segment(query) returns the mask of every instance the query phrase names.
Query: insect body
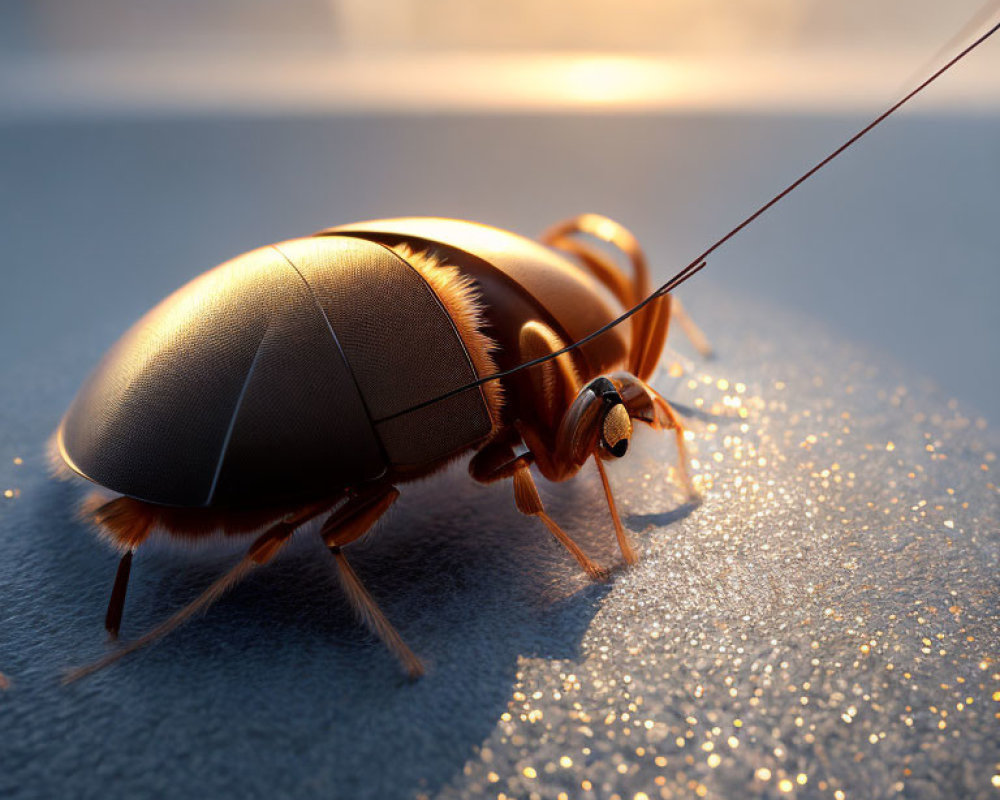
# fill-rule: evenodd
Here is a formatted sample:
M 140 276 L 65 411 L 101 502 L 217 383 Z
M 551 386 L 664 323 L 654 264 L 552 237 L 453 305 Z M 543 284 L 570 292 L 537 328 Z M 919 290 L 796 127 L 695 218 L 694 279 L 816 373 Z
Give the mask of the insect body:
M 197 600 L 147 636 L 109 656 L 109 661 L 172 628 L 275 553 L 303 523 L 322 516 L 321 535 L 333 555 L 342 585 L 354 608 L 415 676 L 422 668 L 354 574 L 342 549 L 366 533 L 398 496 L 397 485 L 434 473 L 459 456 L 472 452 L 470 474 L 481 483 L 511 478 L 518 509 L 539 518 L 595 581 L 607 575 L 545 512 L 529 468 L 533 463 L 549 481 L 567 480 L 593 459 L 600 473 L 621 551 L 629 564 L 636 560 L 618 516 L 602 462 L 626 454 L 634 420 L 676 431 L 681 477 L 688 489 L 682 425 L 668 403 L 646 384 L 660 357 L 672 309 L 698 343 L 704 340 L 666 293 L 631 318 L 630 330 L 617 326 L 580 347 L 530 369 L 460 390 L 475 381 L 557 351 L 615 319 L 606 293 L 627 309 L 650 294 L 644 256 L 630 233 L 607 218 L 586 215 L 556 226 L 543 237 L 550 247 L 485 225 L 435 218 L 383 220 L 340 227 L 246 253 L 193 280 L 143 317 L 111 350 L 79 392 L 54 439 L 64 465 L 118 496 L 87 499 L 87 512 L 123 553 L 105 623 L 114 636 L 120 625 L 132 554 L 154 530 L 195 541 L 218 529 L 230 534 L 260 532 L 244 559 Z M 587 232 L 617 245 L 628 254 L 634 273 L 628 277 L 602 252 L 578 238 Z M 457 389 L 448 399 L 422 405 Z
M 550 229 L 541 245 L 504 231 L 455 220 L 412 218 L 354 224 L 254 251 L 218 267 L 182 288 L 139 321 L 107 355 L 69 409 L 55 436 L 55 462 L 118 495 L 85 502 L 93 519 L 123 552 L 105 622 L 113 636 L 119 629 L 133 552 L 155 529 L 196 541 L 219 529 L 228 534 L 261 532 L 240 562 L 185 608 L 149 633 L 69 677 L 80 677 L 170 631 L 279 550 L 297 528 L 317 517 L 324 518 L 319 532 L 332 553 L 345 594 L 359 617 L 383 640 L 413 677 L 423 668 L 368 595 L 342 550 L 367 532 L 398 496 L 396 485 L 431 474 L 471 451 L 470 473 L 480 483 L 511 479 L 518 509 L 541 520 L 595 580 L 606 575 L 545 512 L 530 472 L 532 463 L 549 481 L 567 480 L 592 458 L 600 474 L 623 558 L 636 561 L 616 510 L 602 462 L 626 454 L 634 420 L 676 432 L 681 481 L 690 491 L 682 426 L 672 407 L 646 383 L 660 357 L 672 312 L 701 351 L 708 345 L 667 292 L 703 267 L 705 258 L 826 165 L 1000 29 L 999 22 L 894 105 L 718 240 L 666 284 L 650 294 L 644 257 L 631 234 L 609 219 L 587 214 Z M 633 265 L 630 278 L 577 234 L 592 234 L 623 249 Z M 617 318 L 601 295 L 601 285 L 627 310 Z M 619 323 L 631 320 L 627 340 Z

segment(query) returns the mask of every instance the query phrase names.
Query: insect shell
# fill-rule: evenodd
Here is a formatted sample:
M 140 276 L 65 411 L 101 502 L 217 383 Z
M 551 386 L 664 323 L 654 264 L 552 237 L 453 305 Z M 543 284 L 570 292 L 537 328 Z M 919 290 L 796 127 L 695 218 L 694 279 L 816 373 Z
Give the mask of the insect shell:
M 546 363 L 434 400 L 478 380 L 560 350 L 615 319 L 607 292 L 626 308 L 650 293 L 644 258 L 631 233 L 607 218 L 587 214 L 553 227 L 540 243 L 482 224 L 435 218 L 391 219 L 348 225 L 251 251 L 210 270 L 168 297 L 136 323 L 107 354 L 71 404 L 53 439 L 58 462 L 114 494 L 85 499 L 84 511 L 123 554 L 107 611 L 106 626 L 114 637 L 120 625 L 133 552 L 156 530 L 184 540 L 204 540 L 210 533 L 258 534 L 243 559 L 196 600 L 148 634 L 71 676 L 79 677 L 164 634 L 275 554 L 304 522 L 322 517 L 321 535 L 333 556 L 342 588 L 359 617 L 381 638 L 413 677 L 423 669 L 354 573 L 342 549 L 366 533 L 398 496 L 397 486 L 440 470 L 452 460 L 471 452 L 470 475 L 481 483 L 511 479 L 518 509 L 539 519 L 595 581 L 608 575 L 545 512 L 529 468 L 533 464 L 550 481 L 567 480 L 593 458 L 601 477 L 624 560 L 636 561 L 616 511 L 602 461 L 625 455 L 635 420 L 676 432 L 682 480 L 688 486 L 681 424 L 667 402 L 645 383 L 660 358 L 672 306 L 667 294 L 630 321 Z M 602 251 L 579 239 L 588 233 L 620 247 L 633 263 L 628 276 Z

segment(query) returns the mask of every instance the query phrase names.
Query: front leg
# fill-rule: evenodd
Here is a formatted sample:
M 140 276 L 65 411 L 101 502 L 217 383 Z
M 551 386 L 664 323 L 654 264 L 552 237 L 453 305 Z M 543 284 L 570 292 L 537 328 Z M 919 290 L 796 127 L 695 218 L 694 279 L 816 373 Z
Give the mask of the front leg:
M 591 579 L 598 581 L 608 580 L 608 572 L 590 559 L 568 534 L 546 513 L 530 470 L 534 457 L 530 451 L 517 457 L 512 447 L 510 435 L 505 435 L 484 446 L 470 462 L 470 474 L 477 482 L 485 484 L 512 477 L 516 506 L 521 513 L 539 518 L 553 535 L 575 558 Z
M 699 500 L 699 494 L 690 476 L 688 466 L 689 458 L 686 445 L 684 425 L 680 417 L 667 400 L 646 382 L 627 372 L 616 372 L 609 377 L 617 386 L 631 418 L 645 422 L 657 430 L 665 429 L 674 431 L 678 457 L 678 472 L 681 483 L 690 499 Z
M 517 430 L 536 462 L 542 475 L 554 482 L 566 480 L 577 473 L 586 461 L 592 457 L 599 473 L 621 552 L 627 564 L 636 564 L 638 559 L 627 537 L 615 504 L 609 481 L 601 460 L 605 452 L 614 457 L 621 457 L 627 449 L 632 426 L 611 381 L 598 379 L 583 388 L 567 354 L 556 359 L 561 369 L 557 379 L 552 369 L 539 383 L 536 371 L 536 394 L 540 395 L 548 412 L 544 417 L 550 426 L 556 427 L 554 446 L 550 451 L 541 432 L 531 425 L 520 421 L 514 422 Z M 555 353 L 565 345 L 555 331 L 539 323 L 529 323 L 522 327 L 520 343 L 522 359 L 529 360 L 546 351 Z M 609 390 L 618 400 L 619 406 L 614 410 L 609 404 Z

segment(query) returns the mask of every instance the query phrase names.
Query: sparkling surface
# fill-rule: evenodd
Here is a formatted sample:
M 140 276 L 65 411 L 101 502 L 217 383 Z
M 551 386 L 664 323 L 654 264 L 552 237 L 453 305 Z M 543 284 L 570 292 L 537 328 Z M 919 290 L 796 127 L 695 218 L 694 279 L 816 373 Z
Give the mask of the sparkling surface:
M 609 470 L 621 512 L 642 561 L 604 586 L 590 584 L 542 529 L 513 511 L 509 486 L 472 487 L 460 469 L 406 490 L 384 531 L 357 551 L 357 568 L 415 650 L 430 662 L 427 679 L 405 685 L 387 655 L 352 623 L 317 547 L 310 538 L 168 641 L 76 686 L 59 687 L 60 670 L 102 653 L 101 620 L 115 562 L 71 517 L 76 490 L 46 479 L 42 455 L 46 415 L 60 411 L 73 389 L 32 368 L 18 373 L 18 385 L 36 390 L 41 410 L 0 429 L 0 542 L 6 555 L 0 574 L 3 620 L 0 630 L 0 717 L 13 736 L 0 754 L 0 793 L 46 796 L 88 775 L 123 795 L 136 791 L 266 796 L 614 798 L 633 800 L 680 797 L 996 797 L 1000 783 L 1000 694 L 996 437 L 954 402 L 796 317 L 713 292 L 710 303 L 688 302 L 723 356 L 707 363 L 676 354 L 655 383 L 688 418 L 693 475 L 705 498 L 701 506 L 685 505 L 673 481 L 672 438 L 638 430 L 629 456 Z M 122 635 L 133 637 L 199 591 L 233 556 L 153 552 L 138 556 Z M 548 510 L 603 564 L 619 562 L 596 471 L 588 470 L 574 484 L 541 487 Z
M 673 522 L 667 453 L 657 441 L 618 480 L 644 560 L 638 568 L 619 575 L 582 639 L 580 659 L 521 659 L 510 702 L 497 729 L 446 796 L 470 796 L 495 783 L 500 797 L 597 796 L 615 798 L 772 795 L 832 797 L 919 796 L 994 796 L 989 786 L 1000 786 L 1000 666 L 997 662 L 997 489 L 985 421 L 965 417 L 956 404 L 915 392 L 844 347 L 823 346 L 811 338 L 767 341 L 758 329 L 742 342 L 740 368 L 689 363 L 668 370 L 678 380 L 668 393 L 676 402 L 699 411 L 688 435 L 695 481 L 705 492 L 705 504 Z

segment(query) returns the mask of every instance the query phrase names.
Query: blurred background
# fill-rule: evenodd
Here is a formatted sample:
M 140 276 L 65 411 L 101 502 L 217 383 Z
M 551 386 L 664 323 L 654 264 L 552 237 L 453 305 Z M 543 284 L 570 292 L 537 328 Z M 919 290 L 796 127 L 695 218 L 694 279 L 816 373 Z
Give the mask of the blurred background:
M 661 275 L 667 276 L 837 145 L 1000 15 L 1000 2 L 900 0 L 860 4 L 794 0 L 633 0 L 624 3 L 436 0 L 89 0 L 5 0 L 0 3 L 0 230 L 4 245 L 0 318 L 12 358 L 42 358 L 56 346 L 80 350 L 81 374 L 133 319 L 169 291 L 216 262 L 255 246 L 349 220 L 404 214 L 433 214 L 477 219 L 532 235 L 556 220 L 583 211 L 603 211 L 635 229 Z M 1000 196 L 1000 44 L 991 42 L 915 101 L 913 105 L 716 255 L 708 271 L 683 292 L 693 306 L 712 303 L 713 292 L 742 293 L 825 321 L 834 337 L 853 338 L 939 382 L 962 401 L 996 421 L 1000 407 L 998 274 L 993 232 Z
M 714 0 L 636 0 L 615 4 L 591 0 L 540 3 L 529 0 L 213 0 L 206 1 L 102 0 L 69 4 L 55 0 L 6 0 L 0 40 L 3 96 L 8 113 L 116 110 L 249 110 L 268 113 L 317 110 L 401 110 L 557 111 L 597 105 L 605 110 L 708 109 L 843 109 L 885 100 L 888 95 L 988 21 L 1000 5 L 974 0 L 830 4 L 815 0 L 751 0 L 737 4 Z M 953 77 L 948 91 L 937 94 L 925 107 L 994 108 L 1000 98 L 995 57 L 981 57 Z

